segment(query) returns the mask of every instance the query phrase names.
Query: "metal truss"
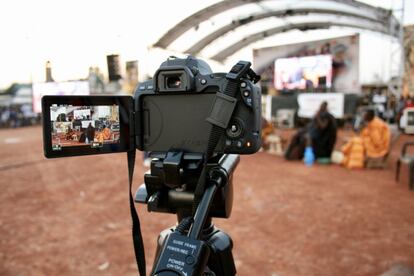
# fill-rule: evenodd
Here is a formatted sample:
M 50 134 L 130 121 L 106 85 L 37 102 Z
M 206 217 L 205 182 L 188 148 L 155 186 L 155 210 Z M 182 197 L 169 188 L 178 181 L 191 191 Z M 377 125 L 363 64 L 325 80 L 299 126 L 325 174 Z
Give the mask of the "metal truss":
M 187 31 L 214 16 L 221 13 L 234 8 L 249 4 L 258 4 L 267 0 L 224 0 L 222 1 L 207 7 L 191 15 L 180 22 L 172 28 L 155 43 L 152 47 L 158 47 L 166 49 L 174 41 Z M 380 22 L 385 25 L 395 26 L 398 22 L 393 17 L 391 12 L 385 9 L 371 6 L 370 5 L 353 0 L 321 0 L 351 7 L 356 8 L 367 17 Z M 301 2 L 312 2 L 312 0 L 304 0 Z M 280 0 L 272 0 L 276 2 Z
M 300 8 L 299 8 L 297 9 L 287 9 L 267 11 L 262 13 L 256 13 L 233 21 L 229 24 L 222 27 L 205 37 L 183 52 L 193 55 L 196 55 L 215 40 L 223 36 L 229 32 L 233 31 L 239 27 L 249 24 L 255 21 L 273 17 L 281 18 L 293 16 L 310 15 L 333 15 L 349 19 L 352 19 L 358 22 L 364 21 L 359 27 L 359 28 L 372 30 L 397 37 L 399 31 L 395 28 L 390 30 L 388 21 L 386 25 L 384 23 L 384 19 L 373 18 L 367 15 L 363 15 L 355 13 L 348 12 L 331 9 Z M 284 28 L 282 28 L 283 32 Z

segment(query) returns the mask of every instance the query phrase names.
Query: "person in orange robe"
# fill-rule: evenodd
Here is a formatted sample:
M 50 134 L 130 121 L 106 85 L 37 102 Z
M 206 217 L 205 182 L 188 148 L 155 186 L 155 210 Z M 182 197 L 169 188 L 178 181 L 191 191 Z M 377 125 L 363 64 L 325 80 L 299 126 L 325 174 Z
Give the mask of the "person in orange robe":
M 383 157 L 389 152 L 391 134 L 390 130 L 388 126 L 384 121 L 377 117 L 375 115 L 373 110 L 367 110 L 364 116 L 365 126 L 362 130 L 360 135 L 363 141 L 365 152 L 366 158 L 378 158 Z
M 342 165 L 343 165 L 349 169 L 360 169 L 364 168 L 364 160 L 365 162 L 364 153 L 364 147 L 362 138 L 358 136 L 355 136 L 350 139 L 344 146 L 342 146 L 341 150 L 344 155 L 344 157 L 342 161 Z
M 102 132 L 99 132 L 95 137 L 95 141 L 100 142 L 98 143 L 103 143 L 104 141 L 104 136 Z
M 108 127 L 104 126 L 102 132 L 104 141 L 105 140 L 109 140 L 111 137 L 111 131 Z
M 272 134 L 273 134 L 274 130 L 274 128 L 271 123 L 267 121 L 263 116 L 262 119 L 262 133 L 261 131 L 262 146 L 264 149 L 268 149 L 269 147 L 269 142 L 267 141 L 267 137 Z
M 387 124 L 382 120 L 375 116 L 374 110 L 367 110 L 364 115 L 364 125 L 359 135 L 351 138 L 349 142 L 344 145 L 341 150 L 344 155 L 344 158 L 341 164 L 350 169 L 357 168 L 363 168 L 367 158 L 380 158 L 385 156 L 389 150 L 391 133 Z

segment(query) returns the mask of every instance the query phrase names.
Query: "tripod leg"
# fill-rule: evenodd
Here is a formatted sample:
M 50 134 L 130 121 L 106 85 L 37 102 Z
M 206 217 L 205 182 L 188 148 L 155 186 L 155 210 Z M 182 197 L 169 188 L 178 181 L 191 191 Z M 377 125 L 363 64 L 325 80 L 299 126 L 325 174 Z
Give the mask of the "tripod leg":
M 217 276 L 231 276 L 236 274 L 236 270 L 233 256 L 232 251 L 233 243 L 229 235 L 217 228 L 213 232 L 207 239 L 209 245 L 211 250 L 207 266 Z
M 160 233 L 157 239 L 157 244 L 156 253 L 154 259 L 154 264 L 156 264 L 160 256 L 159 256 L 163 247 L 165 241 L 168 237 L 173 231 L 174 228 L 172 227 L 165 229 L 162 231 Z M 151 275 L 153 275 L 153 272 L 155 271 L 151 271 Z M 153 268 L 154 270 L 154 267 Z

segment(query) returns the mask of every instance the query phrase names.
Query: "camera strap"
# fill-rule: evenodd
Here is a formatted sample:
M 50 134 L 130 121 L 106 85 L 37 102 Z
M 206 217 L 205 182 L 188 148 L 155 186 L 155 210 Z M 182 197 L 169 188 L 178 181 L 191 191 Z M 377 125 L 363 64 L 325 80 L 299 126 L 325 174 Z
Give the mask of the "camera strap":
M 218 91 L 210 115 L 206 120 L 212 124 L 212 127 L 209 136 L 207 148 L 204 157 L 202 171 L 198 180 L 194 194 L 193 212 L 193 216 L 205 190 L 205 186 L 207 173 L 207 163 L 209 159 L 213 154 L 216 147 L 221 137 L 224 133 L 231 119 L 235 107 L 237 103 L 237 101 L 235 97 L 238 90 L 238 86 L 244 76 L 255 83 L 260 80 L 260 76 L 256 75 L 254 71 L 250 67 L 252 63 L 245 61 L 240 61 L 235 65 L 233 66 L 229 73 L 226 74 L 227 83 L 223 92 Z
M 130 209 L 132 221 L 132 232 L 134 248 L 136 260 L 139 272 L 141 276 L 146 276 L 146 268 L 144 247 L 141 230 L 139 218 L 137 212 L 135 208 L 134 201 L 132 194 L 132 187 L 134 170 L 136 150 L 134 149 L 127 152 L 128 164 L 129 186 L 129 197 Z

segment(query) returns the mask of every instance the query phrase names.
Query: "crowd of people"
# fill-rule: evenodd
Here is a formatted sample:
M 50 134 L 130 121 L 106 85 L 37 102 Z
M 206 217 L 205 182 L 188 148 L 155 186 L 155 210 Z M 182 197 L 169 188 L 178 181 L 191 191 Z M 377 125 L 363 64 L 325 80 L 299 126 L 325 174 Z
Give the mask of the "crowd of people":
M 100 123 L 98 125 L 96 120 L 93 126 L 92 121 L 88 123 L 87 127 L 82 127 L 81 124 L 77 125 L 78 121 L 80 123 L 82 122 L 73 118 L 69 118 L 66 120 L 59 120 L 53 123 L 52 144 L 58 144 L 64 146 L 70 145 L 89 144 L 95 142 L 102 144 L 110 142 L 118 142 L 119 136 L 119 130 L 111 130 L 111 122 L 103 120 L 98 122 Z
M 414 108 L 414 97 L 406 96 L 400 96 L 399 98 L 393 95 L 388 96 L 384 93 L 380 91 L 376 91 L 366 95 L 363 100 L 364 104 L 372 107 L 375 111 L 377 116 L 383 120 L 392 123 L 396 124 L 400 129 L 404 129 L 406 124 L 406 119 L 404 116 L 404 110 L 407 108 Z
M 307 154 L 311 154 L 313 159 L 323 163 L 330 163 L 335 147 L 340 154 L 340 158 L 336 161 L 350 169 L 359 168 L 364 168 L 366 163 L 371 160 L 379 160 L 385 158 L 389 151 L 390 146 L 391 134 L 388 124 L 378 116 L 373 109 L 367 109 L 363 111 L 362 118 L 362 122 L 355 127 L 352 134 L 345 143 L 339 145 L 337 139 L 337 124 L 335 118 L 329 111 L 327 102 L 323 102 L 313 118 L 306 126 L 296 131 L 296 132 L 290 140 L 289 144 L 284 154 L 285 160 L 305 160 L 306 163 Z M 264 120 L 263 125 L 262 137 L 264 146 L 267 146 L 266 137 L 274 132 L 270 124 Z
M 35 125 L 40 123 L 40 114 L 33 113 L 31 105 L 18 105 L 16 106 L 8 106 L 0 108 L 0 128 L 15 128 L 25 126 Z

